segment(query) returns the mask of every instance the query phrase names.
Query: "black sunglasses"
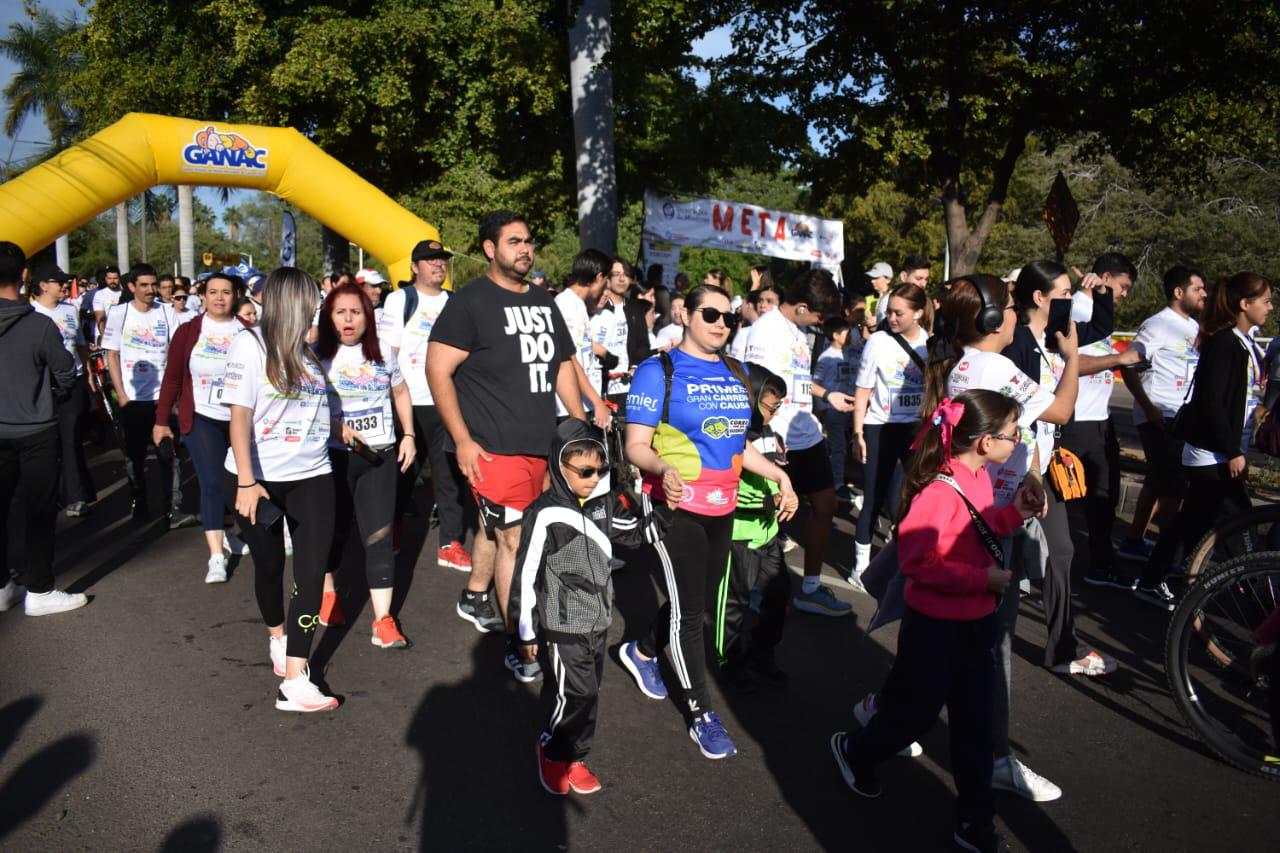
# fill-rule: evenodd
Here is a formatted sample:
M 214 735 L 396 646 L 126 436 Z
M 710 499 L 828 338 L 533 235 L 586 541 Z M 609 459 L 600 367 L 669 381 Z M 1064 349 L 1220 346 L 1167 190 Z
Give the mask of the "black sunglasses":
M 597 476 L 603 477 L 607 474 L 609 470 L 608 466 L 590 467 L 580 469 L 567 463 L 562 463 L 564 467 L 571 471 L 576 475 L 583 478 L 591 478 Z
M 700 314 L 704 322 L 710 325 L 714 325 L 718 320 L 723 320 L 726 327 L 731 330 L 737 327 L 740 319 L 737 314 L 730 311 L 723 311 L 710 307 L 704 307 L 697 310 Z

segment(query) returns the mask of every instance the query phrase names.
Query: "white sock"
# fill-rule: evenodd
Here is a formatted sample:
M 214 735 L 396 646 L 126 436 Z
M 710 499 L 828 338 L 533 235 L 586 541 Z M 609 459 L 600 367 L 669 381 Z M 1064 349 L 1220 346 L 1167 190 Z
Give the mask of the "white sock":
M 821 586 L 821 580 L 819 576 L 805 576 L 802 581 L 802 592 L 805 594 L 811 594 L 816 592 Z

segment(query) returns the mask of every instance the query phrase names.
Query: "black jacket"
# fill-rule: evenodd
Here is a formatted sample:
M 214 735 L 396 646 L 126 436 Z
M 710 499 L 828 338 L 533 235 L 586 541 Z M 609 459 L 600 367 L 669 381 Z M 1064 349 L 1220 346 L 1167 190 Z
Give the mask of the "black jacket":
M 1076 323 L 1078 346 L 1082 348 L 1087 345 L 1108 338 L 1114 331 L 1114 296 L 1108 291 L 1095 292 L 1093 299 L 1093 312 L 1089 321 Z M 1035 336 L 1027 326 L 1020 323 L 1015 330 L 1014 340 L 1003 352 L 1021 371 L 1034 379 L 1039 376 L 1042 354 Z
M 0 438 L 19 438 L 34 434 L 55 424 L 55 402 L 65 398 L 71 391 L 76 380 L 75 362 L 64 346 L 61 335 L 52 320 L 36 312 L 27 301 L 0 299 Z
M 1200 345 L 1200 356 L 1194 377 L 1191 397 L 1173 421 L 1175 437 L 1188 442 L 1198 448 L 1232 458 L 1240 455 L 1248 388 L 1249 361 L 1251 357 L 1231 327 L 1205 338 Z M 1255 352 L 1260 365 L 1262 352 Z
M 572 492 L 561 471 L 561 456 L 566 445 L 579 439 L 597 442 L 603 459 L 606 451 L 598 430 L 579 420 L 570 417 L 557 428 L 548 461 L 551 486 L 525 510 L 508 607 L 521 642 L 535 642 L 540 634 L 550 638 L 582 636 L 605 631 L 611 625 L 612 601 L 611 565 L 613 541 L 632 547 L 658 542 L 667 527 L 656 512 L 639 519 L 611 486 L 608 474 L 601 478 L 592 494 L 583 502 Z
M 651 306 L 649 302 L 639 299 L 629 299 L 624 304 L 624 311 L 628 326 L 628 335 L 627 346 L 628 362 L 633 368 L 652 355 L 654 351 L 650 344 L 646 315 Z

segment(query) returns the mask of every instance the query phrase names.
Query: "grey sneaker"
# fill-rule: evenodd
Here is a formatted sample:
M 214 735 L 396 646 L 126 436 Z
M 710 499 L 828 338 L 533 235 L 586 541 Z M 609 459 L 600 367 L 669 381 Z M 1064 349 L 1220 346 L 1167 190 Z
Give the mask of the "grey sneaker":
M 458 615 L 473 624 L 478 632 L 485 633 L 502 630 L 503 624 L 494 607 L 491 594 L 487 592 L 479 593 L 464 589 L 456 608 Z
M 543 679 L 543 674 L 540 664 L 536 659 L 529 661 L 522 661 L 515 652 L 509 651 L 505 654 L 504 663 L 507 669 L 511 671 L 516 680 L 522 683 L 531 683 Z

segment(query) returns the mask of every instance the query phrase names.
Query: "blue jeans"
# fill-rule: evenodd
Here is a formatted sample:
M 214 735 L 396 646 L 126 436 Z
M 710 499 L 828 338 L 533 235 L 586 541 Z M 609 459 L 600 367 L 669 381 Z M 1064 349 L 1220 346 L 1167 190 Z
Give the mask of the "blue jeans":
M 850 445 L 852 425 L 852 413 L 841 413 L 828 406 L 824 408 L 820 414 L 823 425 L 826 431 L 828 449 L 833 476 L 833 481 L 837 489 L 846 484 L 845 469 L 847 452 Z
M 900 502 L 904 468 L 910 452 L 910 446 L 919 427 L 919 422 L 864 425 L 864 438 L 867 452 L 864 470 L 864 502 L 857 522 L 855 544 L 870 545 L 878 516 L 887 507 L 890 519 L 896 520 Z
M 203 528 L 206 532 L 223 530 L 225 506 L 224 499 L 224 465 L 229 443 L 229 422 L 218 421 L 196 413 L 191 431 L 183 437 L 200 484 L 200 514 Z

